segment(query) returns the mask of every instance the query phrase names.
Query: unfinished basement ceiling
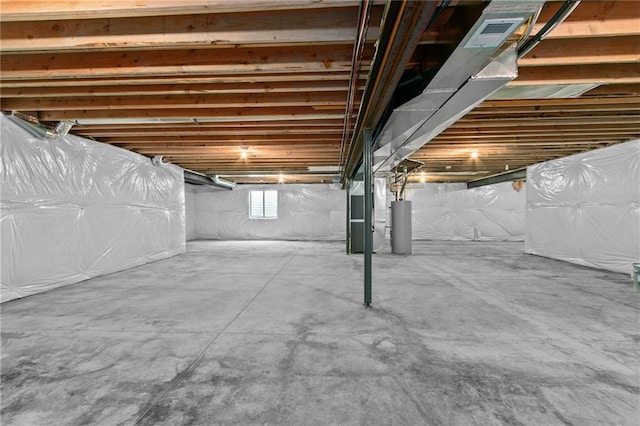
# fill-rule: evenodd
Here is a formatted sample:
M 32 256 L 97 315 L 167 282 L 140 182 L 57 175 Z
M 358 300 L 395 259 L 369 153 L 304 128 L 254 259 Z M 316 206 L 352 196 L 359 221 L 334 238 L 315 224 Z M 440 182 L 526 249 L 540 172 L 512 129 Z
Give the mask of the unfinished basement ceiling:
M 378 127 L 389 106 L 415 97 L 463 39 L 486 5 L 482 1 L 384 2 L 285 0 L 196 0 L 185 3 L 177 0 L 55 2 L 2 0 L 1 5 L 1 109 L 6 112 L 18 111 L 35 116 L 47 126 L 65 120 L 74 121 L 73 133 L 177 164 L 187 169 L 240 182 L 278 182 L 281 173 L 287 182 L 329 182 L 341 175 L 348 175 L 358 164 L 362 148 L 361 129 Z M 584 1 L 533 50 L 518 60 L 519 74 L 517 78 L 409 157 L 423 163 L 424 180 L 442 182 L 466 182 L 539 162 L 640 137 L 640 6 L 634 1 Z M 529 36 L 535 36 L 565 2 L 550 1 L 545 4 Z

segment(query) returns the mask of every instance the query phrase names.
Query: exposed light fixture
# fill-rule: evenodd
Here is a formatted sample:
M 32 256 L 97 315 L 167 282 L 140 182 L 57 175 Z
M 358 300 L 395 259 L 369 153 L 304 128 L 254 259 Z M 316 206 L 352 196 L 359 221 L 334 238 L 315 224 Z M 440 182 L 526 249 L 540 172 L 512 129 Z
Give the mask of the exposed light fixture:
M 471 151 L 471 155 L 470 153 L 472 159 L 477 159 L 479 155 L 478 151 L 476 150 Z
M 420 183 L 425 183 L 426 181 L 426 176 L 425 172 L 421 172 L 420 177 Z
M 240 155 L 241 159 L 247 159 L 248 157 L 248 147 L 240 147 L 241 151 Z
M 505 165 L 505 171 L 508 171 L 509 169 L 509 165 L 507 165 L 509 164 Z
M 281 173 L 280 172 L 278 182 L 280 183 L 284 183 L 284 175 Z

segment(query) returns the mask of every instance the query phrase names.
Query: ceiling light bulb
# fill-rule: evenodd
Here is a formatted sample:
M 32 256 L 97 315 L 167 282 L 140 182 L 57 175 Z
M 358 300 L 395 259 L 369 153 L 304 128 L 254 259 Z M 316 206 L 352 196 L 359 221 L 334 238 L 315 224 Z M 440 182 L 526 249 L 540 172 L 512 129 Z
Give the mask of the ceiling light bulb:
M 479 154 L 477 150 L 473 150 L 471 153 L 471 158 L 473 159 L 477 159 Z
M 421 183 L 425 183 L 426 181 L 426 174 L 423 172 L 421 172 L 420 177 L 420 181 Z
M 240 155 L 242 159 L 247 159 L 248 155 L 248 148 L 246 147 L 241 147 L 241 153 Z
M 279 176 L 279 183 L 284 183 L 284 176 L 285 175 L 281 174 Z

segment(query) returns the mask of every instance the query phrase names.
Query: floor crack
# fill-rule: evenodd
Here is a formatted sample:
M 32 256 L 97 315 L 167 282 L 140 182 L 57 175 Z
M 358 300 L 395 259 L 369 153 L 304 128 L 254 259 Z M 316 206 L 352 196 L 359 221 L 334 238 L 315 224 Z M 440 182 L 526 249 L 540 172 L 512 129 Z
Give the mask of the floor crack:
M 215 335 L 199 352 L 196 356 L 178 375 L 168 382 L 168 386 L 162 391 L 147 405 L 136 419 L 134 424 L 140 424 L 148 414 L 158 403 L 162 399 L 188 376 L 190 376 L 200 364 L 206 352 L 220 337 L 235 321 L 253 302 L 285 268 L 295 256 L 295 252 L 282 265 L 278 270 L 260 289 L 242 308 L 224 327 L 224 328 Z

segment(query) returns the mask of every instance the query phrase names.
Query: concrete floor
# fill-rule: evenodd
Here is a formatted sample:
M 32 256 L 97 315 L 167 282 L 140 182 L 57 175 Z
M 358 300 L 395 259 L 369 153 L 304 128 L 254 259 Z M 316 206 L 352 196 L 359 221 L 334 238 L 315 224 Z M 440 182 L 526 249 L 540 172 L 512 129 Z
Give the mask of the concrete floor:
M 1 415 L 2 425 L 131 424 L 226 424 L 323 425 L 327 424 L 540 425 L 637 425 L 640 421 L 640 300 L 629 277 L 522 254 L 522 243 L 460 243 L 414 242 L 414 256 L 400 256 L 382 253 L 374 256 L 374 307 L 362 307 L 362 256 L 345 256 L 342 243 L 262 242 L 197 242 L 188 243 L 188 254 L 2 305 Z

